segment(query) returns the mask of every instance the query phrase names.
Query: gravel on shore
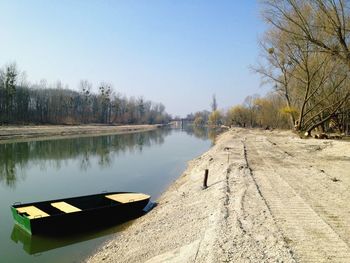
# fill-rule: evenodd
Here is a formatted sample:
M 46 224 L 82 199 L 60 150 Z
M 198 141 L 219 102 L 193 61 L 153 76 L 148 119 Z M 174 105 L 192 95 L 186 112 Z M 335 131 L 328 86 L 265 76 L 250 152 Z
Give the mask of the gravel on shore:
M 101 262 L 220 262 L 350 262 L 350 190 L 350 143 L 343 141 L 307 139 L 300 139 L 289 131 L 269 131 L 246 129 L 232 129 L 219 137 L 215 146 L 201 156 L 190 162 L 187 169 L 158 200 L 158 206 L 132 224 L 124 231 L 115 235 L 85 261 L 90 263 Z M 202 189 L 204 169 L 209 169 L 208 189 Z

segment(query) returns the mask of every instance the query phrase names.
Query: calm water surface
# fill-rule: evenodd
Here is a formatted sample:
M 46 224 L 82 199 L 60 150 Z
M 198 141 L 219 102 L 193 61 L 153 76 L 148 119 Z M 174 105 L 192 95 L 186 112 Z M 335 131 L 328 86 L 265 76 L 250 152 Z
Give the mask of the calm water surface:
M 88 256 L 102 243 L 127 227 L 131 222 L 110 228 L 67 237 L 53 238 L 30 236 L 14 225 L 9 206 L 18 201 L 23 203 L 98 193 L 105 191 L 131 191 L 147 193 L 151 195 L 154 201 L 165 190 L 168 185 L 178 177 L 185 168 L 187 161 L 199 155 L 208 149 L 212 143 L 206 131 L 189 129 L 183 130 L 160 129 L 155 131 L 120 135 L 24 142 L 18 143 L 0 144 L 0 262 L 12 263 L 25 262 L 48 262 L 52 263 L 73 262 L 79 262 Z

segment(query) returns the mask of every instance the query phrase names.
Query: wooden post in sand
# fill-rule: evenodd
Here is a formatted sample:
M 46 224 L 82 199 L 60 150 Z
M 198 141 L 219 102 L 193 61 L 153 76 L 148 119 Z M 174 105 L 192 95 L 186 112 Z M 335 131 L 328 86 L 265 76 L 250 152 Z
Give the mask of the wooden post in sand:
M 203 189 L 206 189 L 208 187 L 207 184 L 209 170 L 207 169 L 205 169 L 205 171 L 203 183 Z

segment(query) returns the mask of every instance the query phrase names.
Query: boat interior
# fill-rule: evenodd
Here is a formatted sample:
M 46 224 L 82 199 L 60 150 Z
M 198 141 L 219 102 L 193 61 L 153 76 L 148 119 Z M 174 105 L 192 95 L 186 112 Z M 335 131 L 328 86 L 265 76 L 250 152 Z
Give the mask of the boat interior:
M 49 201 L 34 203 L 26 205 L 17 205 L 16 209 L 18 213 L 27 217 L 30 219 L 38 218 L 67 213 L 71 213 L 78 212 L 84 210 L 94 209 L 98 208 L 129 203 L 144 200 L 150 198 L 150 196 L 145 194 L 137 193 L 114 193 L 112 194 L 102 194 L 72 198 L 53 201 Z

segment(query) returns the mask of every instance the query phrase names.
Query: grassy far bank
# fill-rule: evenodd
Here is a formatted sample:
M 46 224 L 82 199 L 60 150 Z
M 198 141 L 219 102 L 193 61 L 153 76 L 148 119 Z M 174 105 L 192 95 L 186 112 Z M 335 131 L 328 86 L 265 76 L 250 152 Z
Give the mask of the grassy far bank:
M 151 130 L 159 128 L 164 125 L 157 124 L 152 125 L 124 125 L 120 126 L 108 125 L 68 125 L 70 126 L 62 125 L 36 125 L 20 126 L 14 125 L 4 126 L 0 126 L 0 143 L 5 143 L 15 141 L 21 141 L 31 139 L 58 137 L 68 137 L 77 136 L 105 134 L 117 134 Z

